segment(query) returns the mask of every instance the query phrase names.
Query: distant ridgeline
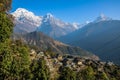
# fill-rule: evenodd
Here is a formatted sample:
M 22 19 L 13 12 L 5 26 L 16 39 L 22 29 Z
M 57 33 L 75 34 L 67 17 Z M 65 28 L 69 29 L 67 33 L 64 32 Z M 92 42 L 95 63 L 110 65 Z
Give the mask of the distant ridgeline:
M 60 38 L 58 39 L 61 41 L 67 44 L 74 46 L 78 46 L 84 49 L 92 52 L 98 56 L 99 56 L 101 60 L 107 61 L 111 61 L 117 64 L 120 64 L 120 43 L 119 45 L 120 41 L 120 20 L 110 20 L 108 21 L 103 21 L 92 23 L 90 23 L 82 28 L 74 32 Z

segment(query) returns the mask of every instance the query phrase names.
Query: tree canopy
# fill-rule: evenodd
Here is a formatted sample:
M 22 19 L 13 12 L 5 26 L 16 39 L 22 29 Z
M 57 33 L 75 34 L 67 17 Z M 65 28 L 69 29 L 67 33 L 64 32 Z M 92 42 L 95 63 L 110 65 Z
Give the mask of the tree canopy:
M 8 11 L 12 8 L 11 7 L 12 0 L 0 0 L 0 12 L 3 11 Z

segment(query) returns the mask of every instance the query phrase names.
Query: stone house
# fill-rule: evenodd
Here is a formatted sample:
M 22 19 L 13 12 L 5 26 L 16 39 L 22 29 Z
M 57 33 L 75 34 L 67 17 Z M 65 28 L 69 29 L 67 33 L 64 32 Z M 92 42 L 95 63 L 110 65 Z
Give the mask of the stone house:
M 61 54 L 57 54 L 56 57 L 59 61 L 62 61 L 63 60 L 63 56 Z

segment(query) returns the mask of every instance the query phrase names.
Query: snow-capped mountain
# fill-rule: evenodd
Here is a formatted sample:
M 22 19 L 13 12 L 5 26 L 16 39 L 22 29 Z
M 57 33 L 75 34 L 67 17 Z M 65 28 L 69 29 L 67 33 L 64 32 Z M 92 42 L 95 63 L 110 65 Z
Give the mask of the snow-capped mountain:
M 107 21 L 108 21 L 113 19 L 106 16 L 104 14 L 100 14 L 102 15 L 98 16 L 94 22 Z
M 38 16 L 37 17 L 34 13 L 23 8 L 18 8 L 15 12 L 11 13 L 15 18 L 14 24 L 15 22 L 14 32 L 17 33 L 27 33 L 35 31 L 35 30 L 40 31 L 50 36 L 51 37 L 55 38 L 58 37 L 65 35 L 71 32 L 77 30 L 75 29 L 79 29 L 80 25 L 78 24 L 72 23 L 74 24 L 68 23 L 66 23 L 56 18 L 50 13 L 49 13 L 42 17 Z
M 15 19 L 20 22 L 23 23 L 28 22 L 33 25 L 38 26 L 41 24 L 42 17 L 38 16 L 37 17 L 34 13 L 27 10 L 23 8 L 18 8 L 15 12 L 11 13 L 13 14 L 14 17 L 15 15 Z
M 81 24 L 77 23 L 73 23 L 73 26 L 77 29 L 79 29 L 89 24 L 90 23 L 92 22 L 89 21 L 87 21 Z
M 75 21 L 72 25 L 77 29 L 81 28 L 81 25 L 79 23 L 75 23 Z
M 15 22 L 14 22 L 16 26 L 15 25 L 14 32 L 17 33 L 22 33 L 35 31 L 37 27 L 41 25 L 41 23 L 42 17 L 38 16 L 37 16 L 33 13 L 23 8 L 18 8 L 15 12 L 11 13 L 15 18 Z
M 63 36 L 67 34 L 76 30 L 77 29 L 78 29 L 77 25 L 68 23 L 66 23 L 54 17 L 52 14 L 48 13 L 48 14 L 44 16 L 42 20 L 42 25 L 41 23 L 40 27 L 37 28 L 37 31 L 40 31 L 46 34 L 47 35 L 48 35 L 53 38 L 57 38 L 61 36 Z
M 68 44 L 72 46 L 78 46 L 84 49 L 94 53 L 95 54 L 100 57 L 101 60 L 110 61 L 114 62 L 115 63 L 120 64 L 120 45 L 119 47 L 120 39 L 120 20 L 116 20 L 106 19 L 103 17 L 103 20 L 98 22 L 92 22 L 87 25 L 86 25 L 83 27 L 67 35 L 61 37 L 56 40 L 58 40 L 64 43 Z

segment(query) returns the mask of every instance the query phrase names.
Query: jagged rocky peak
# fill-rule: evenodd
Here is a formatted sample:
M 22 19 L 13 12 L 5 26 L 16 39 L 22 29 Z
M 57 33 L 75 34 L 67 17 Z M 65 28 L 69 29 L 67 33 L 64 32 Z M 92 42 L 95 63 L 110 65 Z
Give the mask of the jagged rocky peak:
M 77 29 L 79 29 L 79 27 L 77 27 L 81 25 L 79 23 L 75 23 L 74 21 L 73 26 Z
M 53 18 L 54 16 L 50 13 L 48 13 L 43 17 L 48 18 Z
M 48 13 L 44 16 L 43 17 L 42 23 L 47 22 L 53 22 L 57 20 L 54 18 L 54 16 L 50 13 Z
M 112 20 L 112 18 L 106 16 L 102 13 L 101 12 L 100 16 L 98 16 L 96 20 L 94 22 L 107 21 Z
M 41 26 L 37 28 L 37 31 L 40 31 L 46 34 L 47 35 L 48 35 L 53 38 L 55 39 L 56 38 L 67 34 L 71 32 L 77 30 L 75 29 L 79 29 L 75 27 L 77 27 L 77 25 L 72 25 L 74 24 L 67 23 L 55 17 L 50 13 L 49 13 L 47 14 L 43 17 L 43 18 Z
M 57 18 L 52 15 L 51 13 L 47 13 L 43 18 L 42 23 L 44 24 L 48 23 L 46 24 L 63 24 L 65 22 L 63 22 Z

